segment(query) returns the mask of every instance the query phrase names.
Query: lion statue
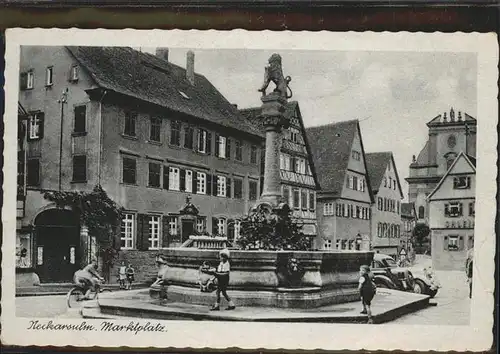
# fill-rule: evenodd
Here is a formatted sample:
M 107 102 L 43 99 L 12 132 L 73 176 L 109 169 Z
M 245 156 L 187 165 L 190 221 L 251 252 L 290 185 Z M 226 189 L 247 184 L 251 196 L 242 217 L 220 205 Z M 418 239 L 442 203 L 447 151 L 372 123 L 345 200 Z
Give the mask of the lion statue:
M 284 77 L 282 69 L 282 65 L 281 56 L 275 53 L 268 59 L 269 65 L 265 67 L 264 82 L 262 86 L 258 91 L 264 96 L 266 95 L 266 91 L 271 81 L 276 85 L 276 87 L 273 92 L 278 92 L 282 98 L 288 99 L 292 97 L 292 92 L 289 86 L 290 80 L 291 82 L 291 77 L 289 76 Z

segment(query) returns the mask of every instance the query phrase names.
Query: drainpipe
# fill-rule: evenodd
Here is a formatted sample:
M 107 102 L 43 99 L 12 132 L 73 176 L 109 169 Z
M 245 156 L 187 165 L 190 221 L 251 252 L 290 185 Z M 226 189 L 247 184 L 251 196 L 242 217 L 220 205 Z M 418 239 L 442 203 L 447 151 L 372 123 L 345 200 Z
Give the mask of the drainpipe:
M 99 144 L 98 155 L 97 176 L 98 176 L 97 180 L 97 184 L 100 185 L 101 183 L 101 172 L 102 152 L 103 136 L 102 131 L 103 131 L 102 110 L 102 104 L 104 97 L 107 93 L 105 89 L 99 101 L 98 117 L 99 125 L 98 123 L 99 131 Z

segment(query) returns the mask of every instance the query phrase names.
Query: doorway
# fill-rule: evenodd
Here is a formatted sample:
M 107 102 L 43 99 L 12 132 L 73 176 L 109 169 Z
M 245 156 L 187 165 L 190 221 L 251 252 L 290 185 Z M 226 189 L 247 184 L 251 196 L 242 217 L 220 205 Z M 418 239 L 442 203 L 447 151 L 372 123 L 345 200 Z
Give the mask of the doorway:
M 35 269 L 42 283 L 46 283 L 71 282 L 75 271 L 79 268 L 80 260 L 79 229 L 79 222 L 73 212 L 66 210 L 52 209 L 44 212 L 38 215 L 35 221 L 35 236 L 36 240 L 35 259 Z
M 194 231 L 194 221 L 192 220 L 182 220 L 182 243 L 189 239 L 189 236 L 193 235 Z

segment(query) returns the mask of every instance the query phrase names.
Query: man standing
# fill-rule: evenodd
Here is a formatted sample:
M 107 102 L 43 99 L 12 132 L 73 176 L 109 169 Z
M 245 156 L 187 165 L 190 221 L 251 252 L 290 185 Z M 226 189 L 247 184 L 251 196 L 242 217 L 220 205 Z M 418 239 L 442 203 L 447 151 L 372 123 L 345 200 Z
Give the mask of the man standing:
M 468 284 L 469 282 L 469 298 L 473 297 L 472 296 L 472 287 L 473 267 L 473 248 L 468 251 L 465 268 Z

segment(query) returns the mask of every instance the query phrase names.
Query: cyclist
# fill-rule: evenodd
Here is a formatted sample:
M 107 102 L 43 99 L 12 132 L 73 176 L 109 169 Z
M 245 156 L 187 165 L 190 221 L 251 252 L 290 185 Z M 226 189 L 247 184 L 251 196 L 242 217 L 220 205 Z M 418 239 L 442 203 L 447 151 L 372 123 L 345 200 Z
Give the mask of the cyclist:
M 85 296 L 86 299 L 90 299 L 90 294 L 93 289 L 96 294 L 99 290 L 100 281 L 104 281 L 104 278 L 100 276 L 96 269 L 97 269 L 97 263 L 96 259 L 92 259 L 91 263 L 86 266 L 82 269 L 75 272 L 74 276 L 74 280 L 75 284 L 81 286 L 85 289 L 87 289 Z

